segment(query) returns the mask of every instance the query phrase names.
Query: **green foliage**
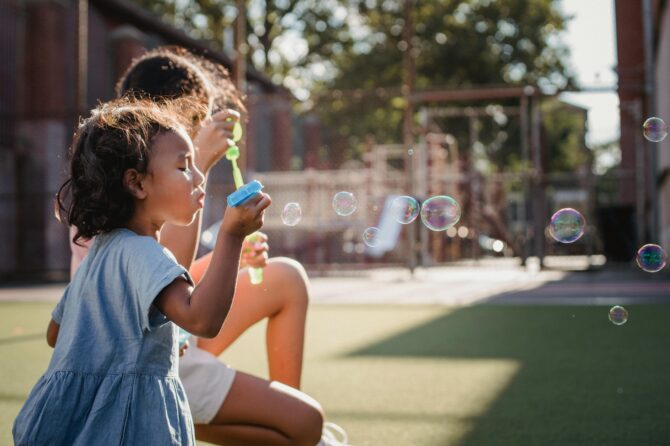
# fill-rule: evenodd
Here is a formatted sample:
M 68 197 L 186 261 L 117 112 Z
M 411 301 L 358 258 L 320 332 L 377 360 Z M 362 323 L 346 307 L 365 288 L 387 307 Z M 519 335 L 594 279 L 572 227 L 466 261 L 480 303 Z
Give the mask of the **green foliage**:
M 586 110 L 555 100 L 548 100 L 543 103 L 541 108 L 543 117 L 544 141 L 547 152 L 548 162 L 548 171 L 553 172 L 574 172 L 579 166 L 590 166 L 592 162 L 591 152 L 587 150 L 585 143 L 585 132 Z
M 352 43 L 344 0 L 249 0 L 247 4 L 246 24 L 247 36 L 246 47 L 248 63 L 271 77 L 276 82 L 295 88 L 305 67 L 328 60 L 338 54 L 348 51 Z M 223 49 L 225 37 L 231 39 L 237 13 L 236 0 L 131 0 L 184 30 L 192 36 L 210 41 L 215 49 Z M 286 76 L 290 76 L 293 84 L 284 82 Z
M 537 85 L 548 90 L 569 86 L 573 83 L 564 63 L 568 52 L 557 36 L 565 27 L 568 18 L 561 15 L 553 0 L 415 0 L 413 11 L 414 28 L 410 46 L 404 39 L 404 0 L 249 0 L 247 4 L 248 62 L 276 81 L 293 90 L 300 99 L 310 97 L 305 107 L 314 113 L 346 143 L 346 158 L 358 157 L 364 142 L 371 135 L 378 143 L 396 143 L 402 140 L 402 122 L 405 103 L 401 89 L 403 78 L 403 57 L 408 50 L 416 67 L 415 88 L 420 89 L 457 88 L 485 85 Z M 217 49 L 224 47 L 224 30 L 232 28 L 237 12 L 234 0 L 133 0 L 198 38 L 209 39 Z M 480 148 L 472 157 L 486 160 L 493 168 L 523 168 L 518 116 L 507 119 L 482 119 L 477 123 Z M 547 133 L 555 144 L 551 149 L 550 169 L 570 170 L 584 161 L 582 148 L 583 124 L 573 119 L 554 117 L 548 119 Z M 457 138 L 462 154 L 471 147 L 470 122 L 462 117 L 439 120 L 436 125 Z M 519 101 L 500 101 L 498 105 L 517 105 Z
M 416 67 L 415 88 L 420 89 L 457 88 L 485 85 L 538 85 L 544 88 L 564 88 L 572 83 L 564 62 L 568 51 L 555 36 L 564 29 L 567 19 L 560 14 L 551 0 L 472 0 L 468 1 L 446 0 L 416 0 L 414 12 L 414 31 L 409 51 Z M 339 128 L 341 133 L 350 138 L 350 146 L 355 147 L 367 133 L 382 143 L 402 141 L 402 110 L 394 106 L 392 98 L 399 95 L 403 79 L 403 56 L 408 47 L 403 34 L 405 20 L 402 0 L 362 0 L 357 2 L 357 9 L 368 30 L 353 46 L 352 53 L 334 59 L 337 75 L 332 82 L 319 85 L 325 95 L 314 107 L 324 121 Z M 505 120 L 480 119 L 478 135 L 490 162 L 495 166 L 519 165 L 521 144 L 518 117 Z M 449 118 L 437 122 L 441 130 L 453 134 L 459 142 L 459 147 L 466 149 L 471 145 L 468 120 L 464 118 Z M 355 88 L 374 93 L 363 100 L 355 99 Z M 343 92 L 340 99 L 333 100 L 332 90 Z M 498 105 L 517 105 L 519 101 L 500 101 Z M 450 106 L 467 105 L 450 102 Z M 481 103 L 468 105 L 487 106 Z

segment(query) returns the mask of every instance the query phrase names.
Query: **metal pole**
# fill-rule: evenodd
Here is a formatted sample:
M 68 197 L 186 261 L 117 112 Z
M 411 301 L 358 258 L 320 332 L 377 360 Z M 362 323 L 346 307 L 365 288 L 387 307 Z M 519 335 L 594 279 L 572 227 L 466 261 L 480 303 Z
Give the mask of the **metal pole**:
M 88 108 L 87 95 L 87 75 L 88 61 L 87 57 L 88 45 L 88 0 L 78 0 L 77 7 L 77 67 L 76 90 L 76 103 L 77 113 L 80 115 L 86 114 Z
M 533 174 L 532 179 L 532 196 L 533 230 L 533 254 L 538 257 L 540 263 L 540 267 L 544 266 L 544 230 L 546 223 L 543 182 L 542 151 L 541 131 L 542 127 L 542 121 L 540 103 L 540 98 L 534 98 L 531 102 L 531 138 Z
M 410 98 L 414 88 L 415 70 L 414 61 L 412 53 L 412 39 L 414 34 L 413 23 L 413 16 L 414 0 L 404 0 L 404 12 L 405 22 L 403 32 L 403 39 L 406 43 L 405 50 L 403 54 L 403 82 L 402 91 L 405 101 L 405 106 L 403 120 L 403 144 L 407 159 L 406 168 L 409 194 L 415 196 L 414 171 L 414 158 L 408 154 L 414 141 L 413 128 L 413 104 Z M 416 266 L 416 240 L 415 233 L 411 233 L 409 239 L 409 250 L 408 267 L 412 275 Z
M 519 214 L 518 219 L 523 222 L 523 235 L 521 255 L 522 257 L 522 265 L 525 266 L 529 255 L 529 243 L 528 206 L 528 200 L 530 196 L 529 191 L 529 162 L 530 156 L 529 133 L 529 95 L 523 94 L 520 101 L 520 121 L 522 172 L 522 188 L 523 202 L 519 209 Z
M 645 65 L 645 84 L 646 106 L 647 116 L 655 116 L 657 107 L 656 100 L 655 69 L 655 58 L 653 40 L 653 29 L 654 27 L 651 0 L 642 0 L 643 14 L 644 49 Z M 656 244 L 659 240 L 659 223 L 657 177 L 658 156 L 657 152 L 658 148 L 656 143 L 646 140 L 645 146 L 650 155 L 649 174 L 650 179 L 649 190 L 649 198 L 651 211 L 650 234 L 650 241 Z M 637 128 L 638 133 L 642 130 Z
M 237 14 L 235 21 L 234 34 L 235 56 L 233 71 L 233 78 L 236 88 L 243 96 L 246 91 L 246 56 L 247 52 L 246 35 L 246 0 L 236 0 Z M 240 155 L 237 162 L 239 167 L 242 172 L 246 172 L 247 168 L 247 156 L 245 148 L 245 137 L 237 144 L 240 145 Z M 240 123 L 244 124 L 244 116 Z
M 638 131 L 634 132 L 635 138 L 635 175 L 636 229 L 636 244 L 641 245 L 646 241 L 645 220 L 645 162 L 646 158 L 644 150 L 640 150 L 644 145 L 641 129 L 637 129 Z M 641 122 L 642 116 L 642 112 L 643 106 L 639 98 L 626 106 L 627 110 L 634 117 L 633 122 L 637 123 Z

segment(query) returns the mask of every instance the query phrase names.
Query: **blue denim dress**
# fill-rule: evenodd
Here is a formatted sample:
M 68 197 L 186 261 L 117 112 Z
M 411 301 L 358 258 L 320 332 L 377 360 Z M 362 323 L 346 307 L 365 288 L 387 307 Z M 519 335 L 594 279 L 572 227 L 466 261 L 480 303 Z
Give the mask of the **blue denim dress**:
M 60 326 L 57 342 L 47 372 L 38 380 L 14 423 L 13 432 L 15 445 L 82 445 L 195 445 L 193 424 L 184 390 L 178 376 L 177 327 L 151 304 L 161 290 L 180 276 L 192 283 L 187 271 L 177 263 L 173 255 L 150 237 L 139 236 L 127 229 L 119 229 L 96 237 L 91 249 L 53 312 L 53 318 Z

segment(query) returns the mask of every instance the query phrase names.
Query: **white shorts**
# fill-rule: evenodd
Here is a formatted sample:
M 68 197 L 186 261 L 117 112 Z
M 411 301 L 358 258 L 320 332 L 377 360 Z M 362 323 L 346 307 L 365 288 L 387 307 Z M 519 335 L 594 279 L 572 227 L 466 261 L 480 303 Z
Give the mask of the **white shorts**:
M 226 397 L 232 385 L 236 371 L 205 350 L 197 348 L 195 338 L 191 338 L 189 347 L 179 361 L 179 375 L 186 393 L 194 423 L 199 424 L 208 424 L 218 412 Z

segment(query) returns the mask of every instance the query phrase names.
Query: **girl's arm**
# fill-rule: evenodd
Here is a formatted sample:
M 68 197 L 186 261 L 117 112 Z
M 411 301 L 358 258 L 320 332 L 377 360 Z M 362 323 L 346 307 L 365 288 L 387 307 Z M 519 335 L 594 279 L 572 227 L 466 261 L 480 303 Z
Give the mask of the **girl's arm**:
M 58 323 L 51 319 L 48 326 L 47 331 L 47 343 L 50 347 L 54 348 L 56 344 L 59 331 L 60 327 Z
M 183 279 L 177 279 L 163 289 L 154 302 L 157 308 L 169 319 L 184 329 L 197 336 L 210 338 L 217 335 L 230 309 L 235 291 L 239 266 L 241 248 L 245 236 L 257 230 L 262 226 L 263 211 L 272 203 L 268 195 L 260 193 L 241 206 L 226 209 L 224 217 L 211 258 L 210 266 L 198 286 L 194 288 Z

